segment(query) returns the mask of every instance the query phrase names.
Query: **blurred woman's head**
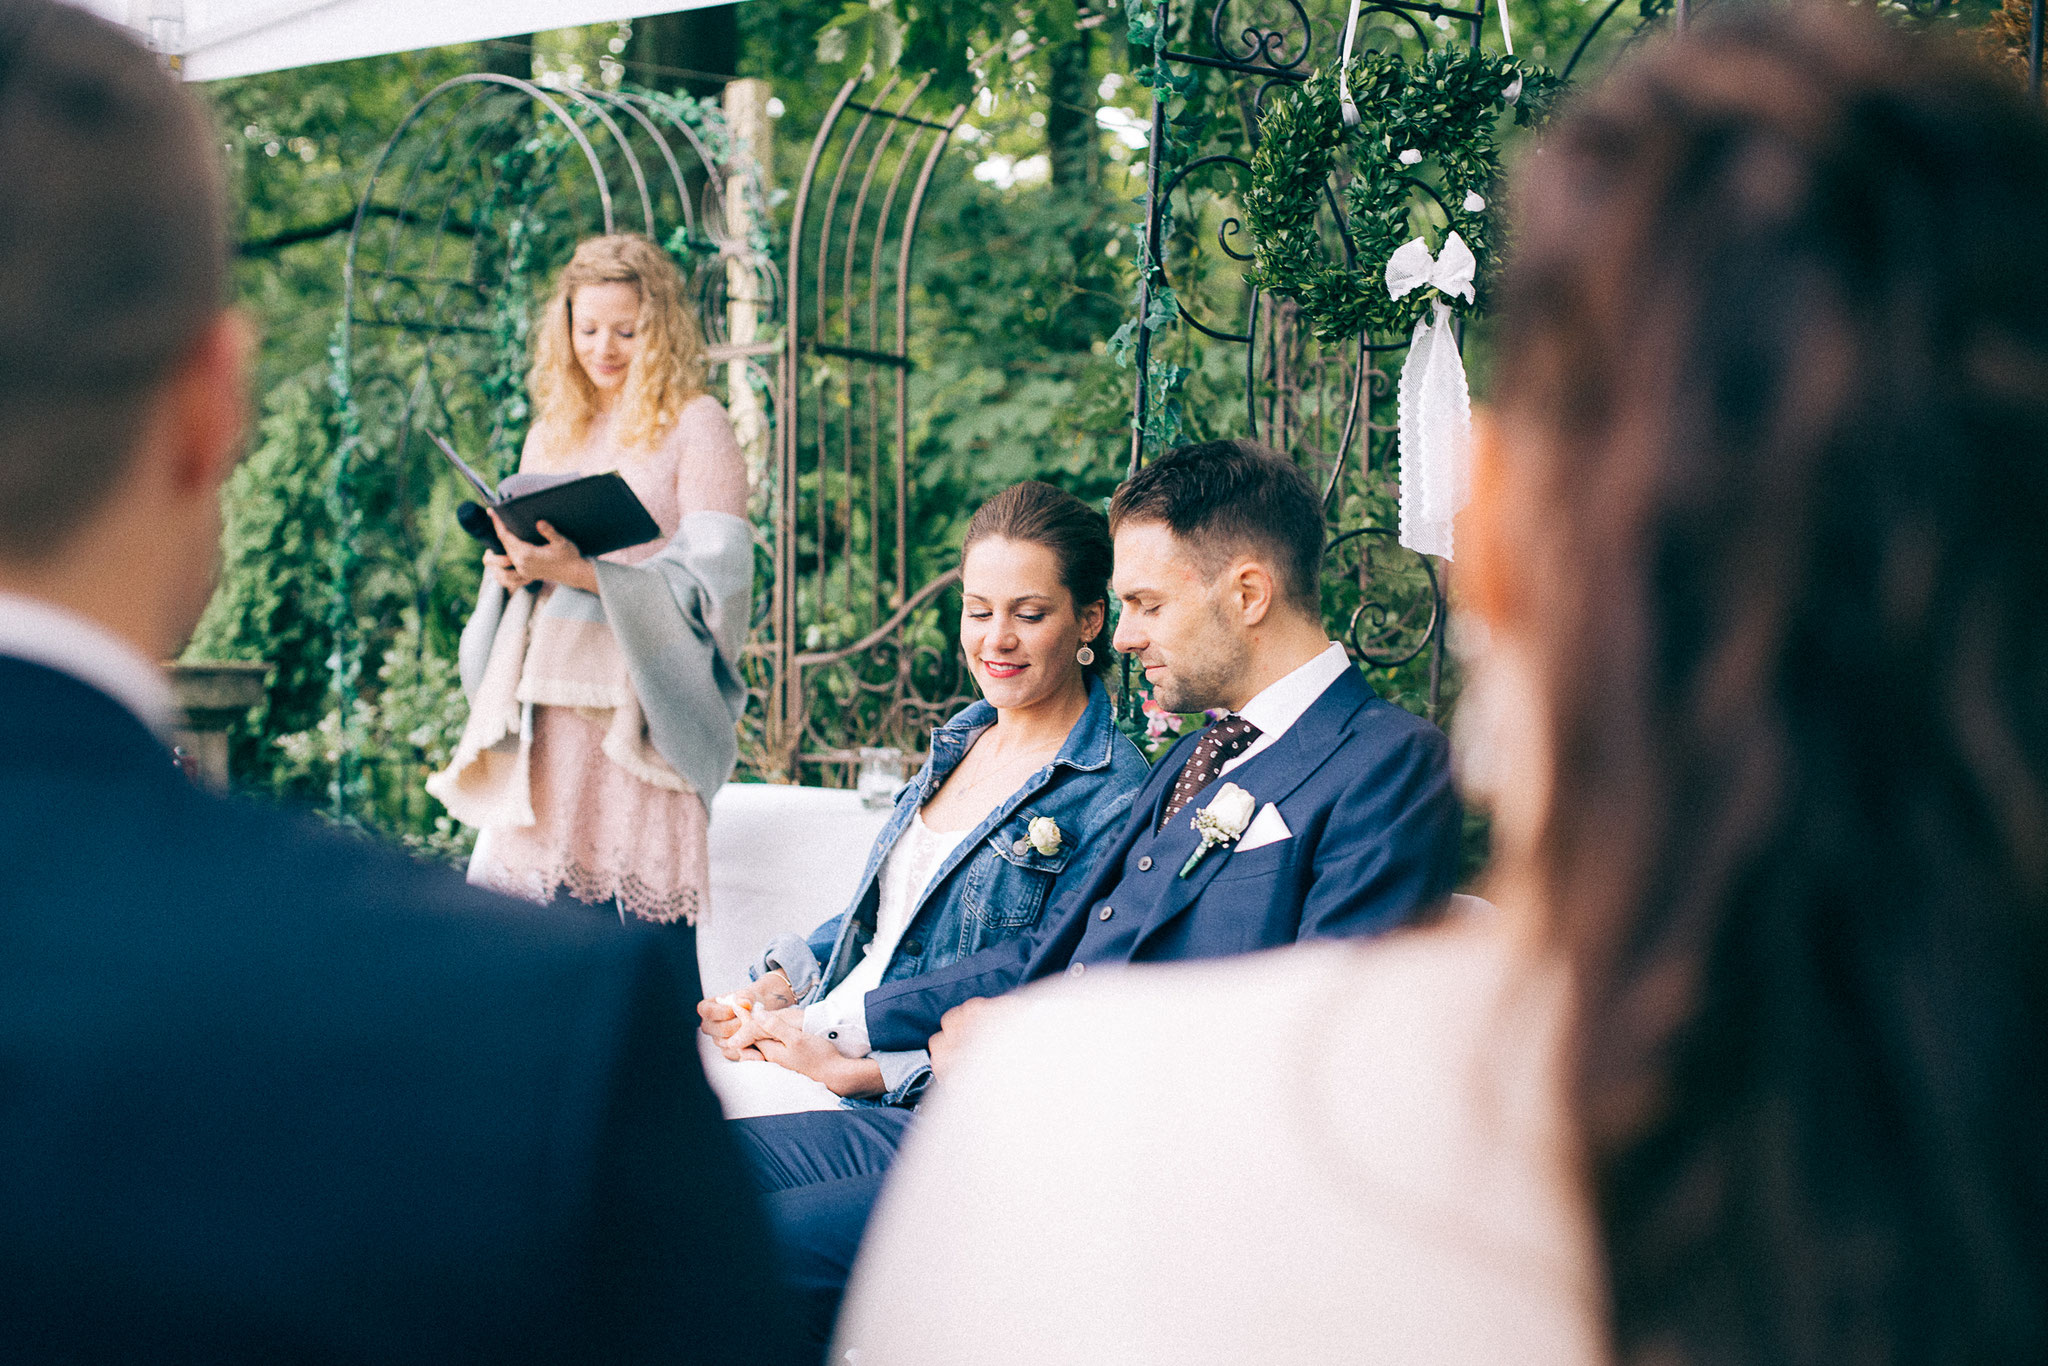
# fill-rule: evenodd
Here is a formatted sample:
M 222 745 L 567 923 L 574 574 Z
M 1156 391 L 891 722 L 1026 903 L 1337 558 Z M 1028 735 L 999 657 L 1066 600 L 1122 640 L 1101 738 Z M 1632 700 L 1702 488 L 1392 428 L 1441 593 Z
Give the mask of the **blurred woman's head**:
M 1512 179 L 1516 250 L 1500 293 L 1492 458 L 1483 461 L 1460 586 L 1537 698 L 1540 802 L 1503 824 L 1509 878 L 1522 874 L 1579 989 L 1571 1069 L 1623 1361 L 1692 1362 L 2048 1360 L 2048 553 L 2048 124 L 2001 80 L 1848 6 L 1747 8 L 1642 57 L 1559 119 Z
M 650 448 L 675 420 L 684 403 L 703 391 L 703 341 L 698 322 L 684 302 L 682 279 L 670 257 L 650 240 L 635 234 L 616 234 L 584 240 L 560 273 L 535 332 L 534 361 L 529 383 L 537 420 L 560 445 L 580 441 L 597 412 L 613 410 L 615 439 L 628 448 Z
M 963 539 L 961 640 L 967 662 L 985 697 L 998 708 L 1019 708 L 1071 694 L 1089 672 L 1100 673 L 1108 664 L 1108 586 L 1113 554 L 1106 516 L 1070 494 L 1039 481 L 1026 481 L 997 494 L 977 510 Z

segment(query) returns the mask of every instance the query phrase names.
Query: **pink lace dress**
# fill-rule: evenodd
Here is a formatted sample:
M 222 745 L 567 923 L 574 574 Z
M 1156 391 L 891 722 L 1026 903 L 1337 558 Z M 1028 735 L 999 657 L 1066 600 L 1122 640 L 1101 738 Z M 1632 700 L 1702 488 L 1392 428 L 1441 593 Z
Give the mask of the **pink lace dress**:
M 538 702 L 533 707 L 528 785 L 534 823 L 490 826 L 481 830 L 469 879 L 528 899 L 547 902 L 561 892 L 591 905 L 614 900 L 622 914 L 662 923 L 696 923 L 708 902 L 708 813 L 703 799 L 655 754 L 642 733 L 622 764 L 609 710 Z M 652 451 L 626 452 L 613 443 L 609 419 L 597 418 L 580 446 L 540 465 L 530 436 L 521 469 L 589 473 L 618 469 L 659 525 L 664 539 L 616 552 L 603 558 L 630 565 L 656 555 L 687 512 L 714 511 L 745 515 L 744 464 L 726 414 L 716 400 L 705 394 L 687 404 L 665 439 Z M 617 648 L 608 641 L 585 641 L 586 646 Z M 538 662 L 529 654 L 529 675 Z

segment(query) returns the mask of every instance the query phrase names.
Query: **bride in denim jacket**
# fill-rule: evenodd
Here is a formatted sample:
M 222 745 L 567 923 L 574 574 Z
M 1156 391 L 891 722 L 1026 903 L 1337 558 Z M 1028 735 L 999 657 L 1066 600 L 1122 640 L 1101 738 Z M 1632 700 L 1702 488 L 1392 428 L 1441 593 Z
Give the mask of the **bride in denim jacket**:
M 963 541 L 961 643 L 982 696 L 932 734 L 930 760 L 903 792 L 873 847 L 852 905 L 808 937 L 780 936 L 750 969 L 751 985 L 732 996 L 699 1004 L 705 1028 L 730 1059 L 760 1059 L 809 1077 L 851 1103 L 914 1104 L 931 1075 L 925 1052 L 869 1052 L 863 998 L 872 989 L 944 967 L 978 950 L 1028 931 L 1064 886 L 1081 878 L 1099 839 L 1120 821 L 1147 775 L 1147 761 L 1114 724 L 1111 701 L 1100 676 L 1109 660 L 1108 589 L 1113 549 L 1105 517 L 1068 493 L 1032 480 L 1005 490 L 976 511 Z

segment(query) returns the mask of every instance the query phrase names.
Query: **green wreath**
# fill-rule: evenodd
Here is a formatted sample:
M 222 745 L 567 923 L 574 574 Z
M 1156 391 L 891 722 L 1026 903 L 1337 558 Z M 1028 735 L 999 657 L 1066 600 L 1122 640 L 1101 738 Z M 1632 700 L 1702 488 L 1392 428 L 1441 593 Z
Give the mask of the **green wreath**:
M 1540 121 L 1560 83 L 1549 72 L 1474 48 L 1444 48 L 1407 63 L 1396 53 L 1372 50 L 1353 58 L 1348 83 L 1362 122 L 1353 129 L 1343 125 L 1338 68 L 1326 69 L 1277 99 L 1262 123 L 1244 204 L 1254 247 L 1252 283 L 1276 295 L 1296 299 L 1325 343 L 1357 336 L 1406 332 L 1428 305 L 1431 291 L 1417 290 L 1398 300 L 1389 297 L 1383 271 L 1390 254 L 1417 235 L 1411 222 L 1417 194 L 1432 190 L 1445 217 L 1444 236 L 1457 231 L 1478 259 L 1481 290 L 1490 260 L 1492 235 L 1485 200 L 1500 167 L 1495 125 L 1512 87 L 1521 82 L 1512 110 L 1518 127 Z M 1332 262 L 1317 224 L 1324 192 L 1340 150 L 1353 149 L 1352 179 L 1343 195 L 1357 267 Z

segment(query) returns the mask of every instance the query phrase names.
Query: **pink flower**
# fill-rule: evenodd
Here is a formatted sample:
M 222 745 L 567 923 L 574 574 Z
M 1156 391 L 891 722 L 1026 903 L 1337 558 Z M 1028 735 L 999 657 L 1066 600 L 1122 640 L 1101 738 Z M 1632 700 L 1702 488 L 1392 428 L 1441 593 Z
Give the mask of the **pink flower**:
M 1179 733 L 1182 723 L 1180 716 L 1167 710 L 1154 699 L 1148 697 L 1143 701 L 1141 709 L 1146 718 L 1147 736 L 1156 740 L 1170 733 Z

